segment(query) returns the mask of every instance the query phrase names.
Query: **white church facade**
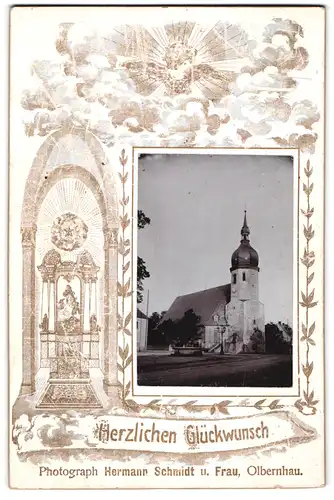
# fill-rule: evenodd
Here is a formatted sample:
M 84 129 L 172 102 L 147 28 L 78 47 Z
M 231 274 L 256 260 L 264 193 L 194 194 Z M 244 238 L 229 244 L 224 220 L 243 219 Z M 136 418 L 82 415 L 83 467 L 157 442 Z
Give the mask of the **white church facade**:
M 177 297 L 164 316 L 162 322 L 169 320 L 177 321 L 181 319 L 187 310 L 192 309 L 200 318 L 200 327 L 199 340 L 203 347 L 210 351 L 221 350 L 227 354 L 263 352 L 265 348 L 265 327 L 264 306 L 259 300 L 259 257 L 257 251 L 250 245 L 250 230 L 247 223 L 246 210 L 241 231 L 242 238 L 239 247 L 232 253 L 230 272 L 230 283 L 190 294 Z

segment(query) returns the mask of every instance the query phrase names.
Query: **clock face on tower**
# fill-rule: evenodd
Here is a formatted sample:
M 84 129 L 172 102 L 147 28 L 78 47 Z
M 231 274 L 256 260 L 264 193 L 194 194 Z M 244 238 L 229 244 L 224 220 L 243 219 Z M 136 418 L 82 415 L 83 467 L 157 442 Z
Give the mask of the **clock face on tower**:
M 235 293 L 236 292 L 236 288 L 233 287 L 232 289 L 232 293 Z

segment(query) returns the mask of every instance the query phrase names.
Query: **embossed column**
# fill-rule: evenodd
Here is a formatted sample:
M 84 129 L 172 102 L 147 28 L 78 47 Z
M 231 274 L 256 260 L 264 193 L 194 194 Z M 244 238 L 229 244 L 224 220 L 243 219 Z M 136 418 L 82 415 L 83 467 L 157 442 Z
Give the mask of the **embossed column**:
M 55 326 L 55 282 L 54 278 L 51 278 L 49 284 L 50 282 L 50 286 L 49 307 L 49 331 L 54 333 L 56 329 Z
M 84 323 L 83 332 L 88 333 L 90 329 L 90 321 L 89 323 L 90 317 L 90 310 L 89 312 L 90 306 L 90 285 L 88 280 L 86 279 L 84 283 Z
M 91 305 L 90 316 L 94 314 L 97 316 L 97 296 L 96 283 L 96 279 L 93 279 L 91 283 Z
M 42 324 L 45 314 L 47 317 L 49 322 L 49 315 L 48 294 L 48 281 L 46 276 L 42 276 L 42 287 L 41 308 L 41 316 L 40 321 Z
M 104 357 L 103 361 L 104 381 L 104 388 L 107 395 L 117 397 L 117 306 L 117 229 L 103 228 L 105 245 L 104 246 L 105 253 L 104 272 Z
M 22 243 L 22 273 L 23 277 L 22 282 L 22 379 L 20 395 L 34 394 L 35 390 L 36 362 L 36 344 L 35 319 L 36 311 L 35 288 L 35 246 L 36 226 L 21 227 Z

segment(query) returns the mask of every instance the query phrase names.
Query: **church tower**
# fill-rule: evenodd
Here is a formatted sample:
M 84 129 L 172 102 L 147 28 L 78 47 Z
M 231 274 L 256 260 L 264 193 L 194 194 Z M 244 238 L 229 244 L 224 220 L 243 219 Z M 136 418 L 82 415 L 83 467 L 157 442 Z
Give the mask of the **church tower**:
M 231 343 L 228 350 L 235 352 L 262 352 L 264 349 L 264 310 L 263 305 L 259 300 L 259 257 L 257 252 L 250 244 L 250 230 L 247 223 L 247 214 L 245 210 L 243 225 L 241 229 L 241 234 L 242 238 L 239 247 L 232 253 L 230 270 L 231 276 L 231 299 L 226 309 L 227 321 L 229 326 L 227 344 Z

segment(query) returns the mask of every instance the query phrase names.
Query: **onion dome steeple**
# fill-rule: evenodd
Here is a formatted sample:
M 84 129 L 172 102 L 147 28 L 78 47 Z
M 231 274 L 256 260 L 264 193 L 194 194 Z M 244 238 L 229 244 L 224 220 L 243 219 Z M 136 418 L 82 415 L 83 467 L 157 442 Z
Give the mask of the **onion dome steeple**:
M 258 266 L 259 262 L 258 254 L 255 249 L 252 248 L 250 244 L 250 230 L 247 224 L 247 214 L 245 209 L 243 227 L 242 225 L 241 234 L 242 238 L 238 249 L 233 252 L 231 260 L 231 267 L 230 271 L 241 268 L 249 268 L 259 270 Z
M 245 240 L 249 241 L 250 230 L 247 224 L 247 213 L 245 209 L 244 214 L 244 222 L 241 230 L 241 234 L 243 238 L 244 239 L 240 241 L 245 241 Z

